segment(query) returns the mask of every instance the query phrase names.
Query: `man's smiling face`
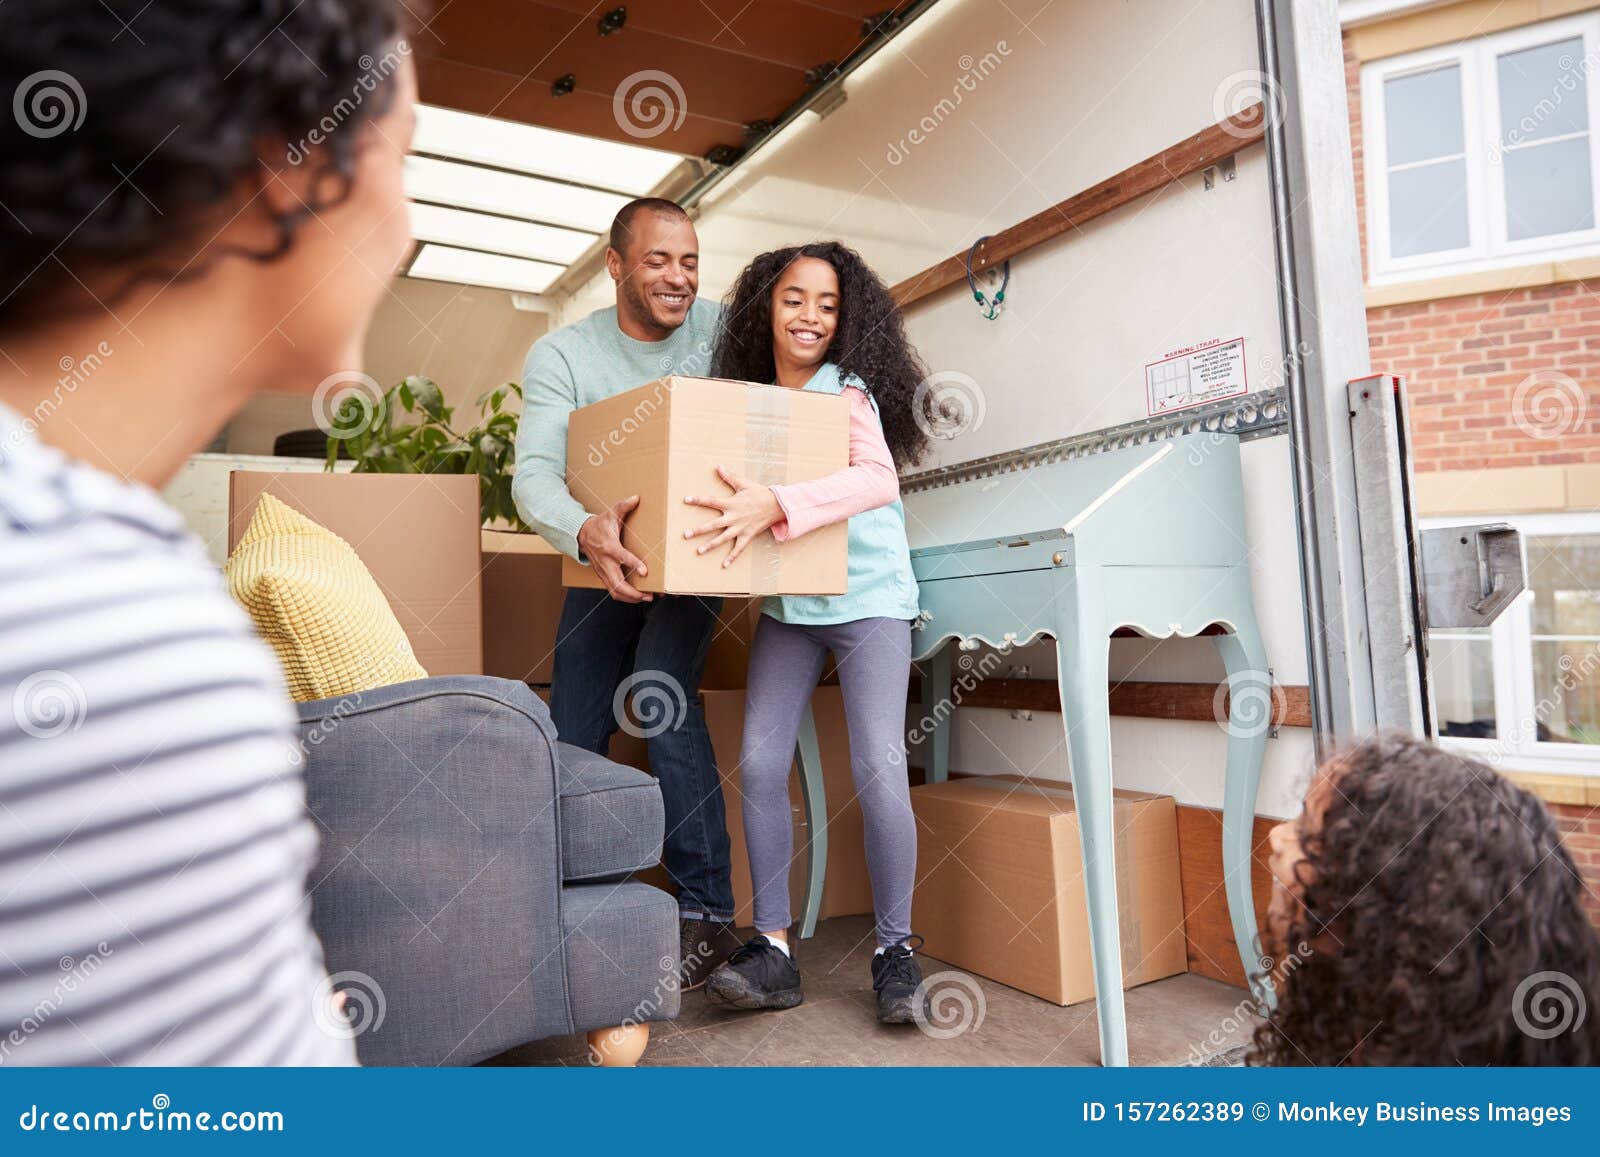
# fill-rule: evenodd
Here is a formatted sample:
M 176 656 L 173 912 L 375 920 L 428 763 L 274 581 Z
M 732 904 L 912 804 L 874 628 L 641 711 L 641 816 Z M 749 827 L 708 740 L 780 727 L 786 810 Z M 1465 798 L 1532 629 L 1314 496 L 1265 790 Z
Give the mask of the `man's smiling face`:
M 687 216 L 644 210 L 633 215 L 626 254 L 609 248 L 606 261 L 618 288 L 618 308 L 628 313 L 634 324 L 654 338 L 663 338 L 683 324 L 698 290 L 698 237 Z

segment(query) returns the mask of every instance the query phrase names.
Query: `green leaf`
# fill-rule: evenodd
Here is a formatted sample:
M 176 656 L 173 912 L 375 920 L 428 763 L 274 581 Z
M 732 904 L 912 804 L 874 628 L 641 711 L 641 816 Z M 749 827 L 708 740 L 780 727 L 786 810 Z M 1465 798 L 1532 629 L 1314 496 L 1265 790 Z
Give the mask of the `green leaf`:
M 405 378 L 400 387 L 409 391 L 424 412 L 436 420 L 448 421 L 449 411 L 445 405 L 442 392 L 437 384 L 427 377 L 415 375 Z

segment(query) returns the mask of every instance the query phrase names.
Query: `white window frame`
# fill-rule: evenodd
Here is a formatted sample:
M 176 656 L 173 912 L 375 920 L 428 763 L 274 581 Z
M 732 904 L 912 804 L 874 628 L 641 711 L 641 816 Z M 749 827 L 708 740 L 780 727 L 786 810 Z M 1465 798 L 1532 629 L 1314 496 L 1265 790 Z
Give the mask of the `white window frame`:
M 1600 255 L 1600 9 L 1364 64 L 1360 80 L 1367 208 L 1367 235 L 1371 285 L 1394 284 L 1452 273 L 1466 273 L 1517 267 L 1555 258 L 1568 259 Z M 1496 59 L 1499 55 L 1574 38 L 1582 39 L 1589 131 L 1591 191 L 1595 201 L 1594 228 L 1510 242 L 1506 237 L 1504 167 L 1490 160 L 1501 151 Z M 1459 249 L 1395 258 L 1390 255 L 1388 168 L 1384 84 L 1393 79 L 1453 66 L 1460 68 L 1466 172 L 1468 243 Z
M 1600 778 L 1600 745 L 1539 742 L 1533 724 L 1537 717 L 1532 644 L 1532 591 L 1525 592 L 1490 628 L 1494 684 L 1496 739 L 1474 739 L 1440 736 L 1439 744 L 1508 771 L 1545 772 Z M 1457 526 L 1479 521 L 1506 522 L 1530 537 L 1600 534 L 1600 510 L 1542 514 L 1462 516 L 1420 519 L 1424 529 Z

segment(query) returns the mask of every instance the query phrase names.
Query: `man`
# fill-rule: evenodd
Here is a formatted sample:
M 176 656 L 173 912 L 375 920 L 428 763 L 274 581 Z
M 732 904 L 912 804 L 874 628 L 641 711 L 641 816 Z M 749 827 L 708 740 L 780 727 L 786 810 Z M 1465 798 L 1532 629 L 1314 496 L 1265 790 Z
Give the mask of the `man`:
M 639 592 L 628 579 L 648 574 L 650 561 L 636 557 L 619 540 L 624 520 L 640 501 L 631 495 L 600 514 L 589 514 L 566 486 L 566 437 L 570 411 L 670 374 L 706 374 L 720 309 L 713 303 L 698 301 L 698 237 L 685 211 L 672 201 L 644 197 L 622 207 L 612 224 L 605 265 L 616 286 L 616 303 L 537 341 L 527 357 L 513 494 L 523 518 L 558 549 L 594 568 L 607 589 L 567 591 L 555 648 L 551 714 L 561 740 L 604 755 L 626 695 L 618 689 L 656 691 L 667 711 L 645 729 L 651 766 L 661 785 L 665 809 L 664 865 L 680 891 L 682 987 L 697 988 L 738 943 L 732 932 L 733 900 L 723 797 L 698 688 L 722 600 L 689 596 L 655 596 Z

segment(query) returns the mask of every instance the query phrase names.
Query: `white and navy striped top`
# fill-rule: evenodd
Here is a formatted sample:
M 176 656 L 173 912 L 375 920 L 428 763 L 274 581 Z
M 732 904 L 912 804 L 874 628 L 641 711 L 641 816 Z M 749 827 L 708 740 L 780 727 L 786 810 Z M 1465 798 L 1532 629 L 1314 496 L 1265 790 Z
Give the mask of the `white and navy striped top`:
M 69 460 L 38 443 L 16 414 L 0 406 L 0 1069 L 15 1064 L 354 1064 L 353 1045 L 329 1007 L 321 949 L 310 927 L 306 883 L 317 845 L 294 755 L 295 723 L 275 659 L 228 596 L 200 543 L 154 493 Z

